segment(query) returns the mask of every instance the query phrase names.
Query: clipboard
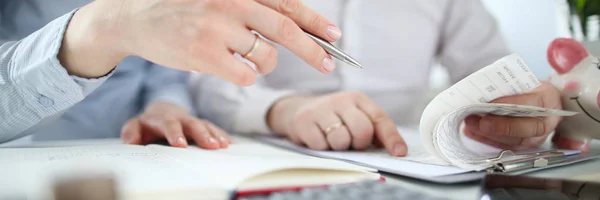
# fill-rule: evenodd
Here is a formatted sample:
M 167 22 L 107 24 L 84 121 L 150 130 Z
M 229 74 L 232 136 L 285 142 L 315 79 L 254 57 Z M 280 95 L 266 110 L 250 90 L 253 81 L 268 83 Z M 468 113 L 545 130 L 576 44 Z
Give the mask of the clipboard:
M 574 164 L 582 162 L 587 162 L 600 157 L 600 152 L 595 151 L 589 152 L 580 152 L 576 154 L 569 155 L 557 149 L 548 150 L 524 154 L 516 154 L 510 150 L 504 150 L 499 153 L 498 156 L 489 158 L 481 162 L 489 162 L 493 163 L 493 166 L 484 171 L 463 173 L 454 175 L 440 176 L 434 178 L 426 177 L 411 177 L 418 179 L 431 182 L 445 184 L 463 183 L 480 181 L 484 177 L 489 174 L 495 174 L 518 175 L 530 173 Z M 509 160 L 499 161 L 508 154 L 515 155 L 524 155 L 524 158 L 518 158 Z
M 545 167 L 565 161 L 567 159 L 567 155 L 563 152 L 559 151 L 555 149 L 543 151 L 526 154 L 516 154 L 510 150 L 505 150 L 501 151 L 497 157 L 490 158 L 485 160 L 484 162 L 493 163 L 493 166 L 486 171 L 490 173 L 503 172 L 513 172 L 517 171 L 522 170 Z M 511 154 L 514 156 L 527 156 L 524 158 L 519 158 L 506 161 L 500 161 L 506 154 Z

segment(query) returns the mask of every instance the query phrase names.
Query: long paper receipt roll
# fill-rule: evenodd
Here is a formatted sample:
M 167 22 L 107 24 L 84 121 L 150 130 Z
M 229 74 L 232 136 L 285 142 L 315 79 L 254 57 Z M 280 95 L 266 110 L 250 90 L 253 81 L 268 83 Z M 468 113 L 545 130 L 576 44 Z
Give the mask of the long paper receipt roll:
M 460 136 L 460 125 L 467 116 L 477 114 L 489 114 L 518 117 L 551 116 L 569 116 L 577 113 L 572 112 L 529 106 L 506 104 L 493 104 L 489 102 L 501 97 L 523 94 L 529 92 L 541 84 L 520 56 L 516 54 L 512 54 L 503 58 L 465 78 L 435 97 L 428 105 L 423 112 L 420 123 L 419 130 L 423 144 L 429 153 L 459 167 L 474 170 L 481 170 L 489 167 L 491 163 L 481 162 L 490 156 L 480 155 L 467 149 L 461 141 Z

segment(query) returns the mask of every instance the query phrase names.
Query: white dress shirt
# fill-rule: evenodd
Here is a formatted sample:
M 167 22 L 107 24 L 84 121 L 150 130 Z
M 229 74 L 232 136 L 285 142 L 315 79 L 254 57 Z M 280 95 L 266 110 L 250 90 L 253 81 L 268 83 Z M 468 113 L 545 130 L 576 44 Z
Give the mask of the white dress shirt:
M 271 132 L 266 122 L 266 116 L 273 103 L 285 96 L 297 94 L 324 94 L 341 91 L 360 91 L 368 95 L 371 99 L 385 110 L 398 125 L 418 123 L 422 107 L 414 105 L 421 105 L 429 88 L 428 84 L 432 67 L 437 63 L 447 67 L 452 82 L 456 82 L 479 69 L 510 53 L 503 40 L 494 18 L 489 14 L 479 0 L 327 0 L 303 0 L 305 4 L 330 19 L 342 29 L 343 34 L 342 39 L 335 44 L 363 64 L 364 69 L 358 69 L 338 61 L 336 71 L 326 75 L 322 74 L 313 69 L 289 51 L 279 46 L 278 66 L 273 73 L 260 78 L 256 84 L 248 87 L 238 87 L 213 76 L 205 75 L 196 75 L 192 83 L 195 87 L 195 101 L 201 117 L 208 118 L 228 131 L 235 133 L 258 133 L 262 134 Z

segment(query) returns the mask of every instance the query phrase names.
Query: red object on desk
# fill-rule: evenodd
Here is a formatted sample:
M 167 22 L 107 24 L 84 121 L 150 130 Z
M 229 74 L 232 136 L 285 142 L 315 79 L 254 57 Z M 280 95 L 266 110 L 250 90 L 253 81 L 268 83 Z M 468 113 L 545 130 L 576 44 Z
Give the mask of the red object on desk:
M 261 195 L 267 195 L 273 193 L 292 191 L 299 191 L 305 189 L 313 188 L 328 187 L 333 186 L 331 185 L 315 185 L 313 186 L 299 186 L 287 187 L 271 188 L 254 190 L 242 191 L 237 191 L 234 198 L 232 199 L 237 199 L 248 196 Z M 382 182 L 386 182 L 386 180 L 382 175 L 380 178 L 381 183 Z M 349 183 L 347 184 L 351 184 L 353 183 Z

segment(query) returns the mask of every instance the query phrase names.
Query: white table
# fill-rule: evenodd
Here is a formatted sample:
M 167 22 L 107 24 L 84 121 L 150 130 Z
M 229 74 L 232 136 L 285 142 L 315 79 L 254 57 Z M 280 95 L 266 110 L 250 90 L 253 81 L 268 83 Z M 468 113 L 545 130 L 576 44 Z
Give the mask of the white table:
M 394 175 L 384 174 L 388 183 L 395 184 L 412 190 L 424 192 L 433 196 L 464 200 L 465 199 L 479 199 L 479 183 L 477 182 L 460 184 L 439 184 L 398 176 Z M 562 167 L 544 170 L 527 174 L 527 175 L 531 176 L 553 178 L 581 178 L 593 175 L 600 181 L 600 159 L 594 160 Z M 10 145 L 3 145 L 6 146 L 29 146 L 33 147 L 48 146 L 70 146 L 87 145 L 110 144 L 121 143 L 121 141 L 117 139 L 104 139 L 100 140 L 67 141 L 55 142 L 34 143 L 27 145 L 22 144 Z M 592 144 L 592 151 L 600 151 L 600 142 L 596 142 Z

